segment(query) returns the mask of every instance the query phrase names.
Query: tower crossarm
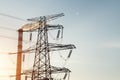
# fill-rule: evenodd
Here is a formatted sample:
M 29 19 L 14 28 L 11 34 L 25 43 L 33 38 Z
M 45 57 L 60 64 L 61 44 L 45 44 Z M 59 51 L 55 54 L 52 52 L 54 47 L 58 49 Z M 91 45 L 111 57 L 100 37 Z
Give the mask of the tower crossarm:
M 56 14 L 44 16 L 37 17 L 29 19 L 26 19 L 29 21 L 40 22 L 44 21 L 45 18 L 45 21 L 48 21 L 56 19 L 59 17 L 65 16 L 64 15 L 64 13 L 59 13 L 61 14 Z
M 49 43 L 50 52 L 51 51 L 64 50 L 71 49 L 75 49 L 76 48 L 75 45 L 71 44 L 59 44 L 53 43 Z
M 51 66 L 51 72 L 49 72 L 53 74 L 58 73 L 63 73 L 72 72 L 67 68 L 63 67 L 59 67 Z M 32 69 L 28 69 L 30 70 L 26 70 L 22 73 L 24 74 L 31 75 L 32 71 Z
M 39 22 L 35 22 L 33 23 L 28 23 L 22 26 L 22 28 L 21 28 L 23 31 L 24 32 L 36 31 L 39 27 L 40 28 L 42 24 L 39 24 Z M 63 26 L 61 25 L 54 25 L 46 24 L 47 29 L 50 30 L 59 29 L 63 29 Z
M 34 53 L 34 52 L 36 48 L 31 48 L 33 49 L 28 49 L 22 50 L 22 53 Z M 11 53 L 7 53 L 10 54 L 17 54 L 19 52 L 9 52 Z
M 71 44 L 59 44 L 53 43 L 49 43 L 49 47 L 50 51 L 65 50 L 70 49 L 75 49 L 76 48 L 75 45 Z M 30 49 L 26 49 L 21 52 L 23 53 L 35 53 L 33 52 L 37 49 L 36 48 L 32 48 Z M 18 52 L 13 52 L 15 53 L 8 53 L 11 54 L 16 54 Z
M 59 67 L 51 66 L 51 73 L 55 74 L 56 73 L 64 73 L 71 72 L 68 68 L 62 67 L 63 68 Z
M 43 24 L 45 27 L 44 23 L 46 23 L 48 21 L 56 19 L 60 17 L 64 16 L 64 13 L 59 13 L 61 14 L 56 14 L 52 15 L 42 16 L 29 19 L 26 20 L 31 21 L 32 21 L 32 23 L 28 23 L 22 26 L 20 29 L 24 32 L 34 31 L 38 29 L 39 28 L 43 27 Z
M 24 31 L 22 32 L 27 32 L 34 31 L 41 27 L 40 23 L 38 22 L 31 22 L 33 23 L 28 23 L 22 26 L 21 29 Z
M 47 24 L 46 26 L 48 30 L 61 29 L 65 28 L 61 25 L 53 25 Z

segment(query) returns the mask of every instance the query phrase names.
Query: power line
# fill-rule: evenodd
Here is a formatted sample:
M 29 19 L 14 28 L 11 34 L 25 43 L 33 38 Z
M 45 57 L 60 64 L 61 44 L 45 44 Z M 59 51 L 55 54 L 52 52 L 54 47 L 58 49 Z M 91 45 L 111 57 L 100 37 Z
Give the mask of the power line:
M 18 40 L 18 38 L 6 36 L 4 35 L 0 35 L 0 37 L 9 39 L 14 40 Z M 28 43 L 30 41 L 24 40 L 23 41 L 23 42 Z
M 18 39 L 14 37 L 12 37 L 2 35 L 0 35 L 0 37 L 9 39 L 16 40 Z
M 9 30 L 14 31 L 18 31 L 16 29 L 10 28 L 4 26 L 0 26 L 1 29 Z
M 0 13 L 0 15 L 8 17 L 15 19 L 22 21 L 27 21 L 25 20 L 24 19 L 13 16 L 3 13 Z

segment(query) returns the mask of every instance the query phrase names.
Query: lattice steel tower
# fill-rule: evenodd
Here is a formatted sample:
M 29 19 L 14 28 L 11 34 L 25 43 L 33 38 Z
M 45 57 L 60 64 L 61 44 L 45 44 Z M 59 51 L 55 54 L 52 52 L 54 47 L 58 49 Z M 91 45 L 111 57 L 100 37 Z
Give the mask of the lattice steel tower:
M 38 33 L 36 47 L 35 56 L 34 63 L 33 67 L 32 80 L 47 80 L 48 79 L 49 80 L 51 78 L 51 74 L 50 71 L 51 73 L 50 60 L 49 50 L 48 41 L 48 31 L 47 33 L 48 30 L 46 24 L 46 19 L 44 16 L 41 21 L 42 25 L 40 25 L 40 27 L 38 29 Z
M 54 51 L 63 50 L 70 49 L 70 50 L 74 49 L 75 47 L 75 46 L 71 44 L 66 44 L 68 45 L 63 44 L 49 43 L 48 40 L 48 32 L 49 30 L 53 30 L 58 29 L 58 36 L 57 36 L 58 38 L 61 30 L 61 36 L 62 34 L 63 26 L 61 25 L 51 25 L 47 24 L 47 20 L 48 21 L 55 19 L 59 17 L 64 16 L 64 14 L 63 13 L 52 15 L 38 17 L 30 19 L 27 20 L 35 22 L 31 25 L 32 24 L 26 24 L 25 27 L 22 28 L 25 29 L 30 28 L 26 31 L 32 31 L 37 30 L 38 32 L 37 37 L 37 41 L 35 50 L 35 54 L 33 67 L 32 76 L 31 80 L 54 80 L 54 77 L 53 79 L 52 74 L 61 73 L 65 73 L 65 75 L 63 79 L 64 80 L 65 80 L 65 76 L 66 77 L 68 72 L 72 72 L 68 69 L 63 67 L 63 68 L 52 66 L 50 63 L 50 51 Z M 68 58 L 71 54 L 71 51 L 70 51 Z M 31 27 L 31 28 L 29 27 L 30 25 Z

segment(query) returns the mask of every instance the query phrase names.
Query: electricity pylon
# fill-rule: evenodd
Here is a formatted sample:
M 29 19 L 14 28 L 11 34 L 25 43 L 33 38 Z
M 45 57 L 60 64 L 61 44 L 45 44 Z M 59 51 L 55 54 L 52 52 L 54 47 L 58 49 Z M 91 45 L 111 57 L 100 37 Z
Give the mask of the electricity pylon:
M 56 67 L 51 65 L 50 62 L 50 52 L 52 51 L 65 50 L 70 49 L 70 53 L 69 53 L 68 57 L 70 57 L 72 51 L 71 50 L 75 48 L 77 48 L 72 44 L 61 44 L 53 43 L 49 43 L 48 38 L 48 32 L 49 30 L 53 30 L 58 29 L 58 33 L 57 38 L 59 38 L 60 32 L 61 30 L 61 36 L 63 32 L 63 26 L 61 25 L 51 25 L 47 24 L 48 21 L 56 19 L 56 18 L 64 16 L 64 14 L 62 13 L 59 14 L 51 15 L 38 17 L 34 18 L 28 19 L 28 21 L 33 21 L 33 23 L 30 23 L 26 24 L 19 29 L 19 33 L 18 46 L 18 50 L 17 65 L 16 80 L 21 80 L 20 73 L 21 75 L 21 58 L 22 52 L 31 51 L 33 51 L 34 49 L 35 53 L 34 62 L 33 67 L 31 80 L 54 80 L 54 77 L 53 79 L 52 74 L 61 73 L 65 73 L 65 76 L 61 79 L 65 80 L 65 79 L 67 75 L 67 73 L 72 72 L 69 69 L 65 68 Z M 22 36 L 23 32 L 27 32 L 36 31 L 36 30 L 38 31 L 37 38 L 36 46 L 35 48 L 30 50 L 22 51 L 22 41 L 21 43 L 22 39 Z M 62 36 L 61 37 L 62 39 Z
M 66 68 L 59 68 L 51 66 L 50 61 L 50 51 L 56 51 L 60 50 L 73 49 L 75 48 L 75 46 L 71 44 L 66 45 L 62 44 L 49 43 L 48 40 L 48 31 L 51 30 L 58 29 L 60 30 L 61 28 L 61 32 L 63 30 L 63 26 L 61 25 L 48 25 L 47 22 L 47 17 L 43 16 L 40 20 L 39 18 L 40 21 L 38 22 L 42 25 L 39 25 L 37 39 L 35 54 L 33 69 L 32 74 L 32 80 L 53 80 L 53 79 L 51 75 L 52 74 L 56 72 L 61 73 L 65 73 L 70 72 L 70 70 Z M 53 18 L 60 17 L 60 14 L 59 16 L 55 16 L 55 15 L 50 18 Z M 59 30 L 57 38 L 58 37 L 59 37 L 60 32 Z M 31 20 L 36 20 L 34 19 L 28 19 Z

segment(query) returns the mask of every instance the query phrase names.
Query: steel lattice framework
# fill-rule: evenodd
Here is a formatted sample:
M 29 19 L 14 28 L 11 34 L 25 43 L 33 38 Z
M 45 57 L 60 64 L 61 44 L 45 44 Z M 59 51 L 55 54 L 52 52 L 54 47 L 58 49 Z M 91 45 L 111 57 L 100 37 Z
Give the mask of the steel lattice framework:
M 65 73 L 65 75 L 63 79 L 65 80 L 65 79 L 67 75 L 67 73 L 68 73 L 72 72 L 68 69 L 63 67 L 63 68 L 52 66 L 50 63 L 50 52 L 53 51 L 64 50 L 71 49 L 69 50 L 76 48 L 73 44 L 63 44 L 49 43 L 48 40 L 48 31 L 50 30 L 54 30 L 58 29 L 58 36 L 57 36 L 59 39 L 60 30 L 61 32 L 61 36 L 63 33 L 63 26 L 61 25 L 51 25 L 47 24 L 47 21 L 52 20 L 53 20 L 59 17 L 64 16 L 64 15 L 62 12 L 61 14 L 57 14 L 48 16 L 43 16 L 39 18 L 35 18 L 29 19 L 27 20 L 34 21 L 36 22 L 34 23 L 31 25 L 32 24 L 27 24 L 21 28 L 25 31 L 31 31 L 38 30 L 37 39 L 36 47 L 30 50 L 25 50 L 22 52 L 31 51 L 29 52 L 34 51 L 35 51 L 35 55 L 33 67 L 32 73 L 32 77 L 31 80 L 54 80 L 54 77 L 53 79 L 52 74 L 61 73 Z M 70 51 L 69 55 L 69 57 L 71 53 Z M 28 27 L 31 26 L 31 29 Z M 61 37 L 62 39 L 62 36 Z
M 48 31 L 45 20 L 45 17 L 44 17 L 42 25 L 41 24 L 38 30 L 37 42 L 36 45 L 35 56 L 33 68 L 32 76 L 32 80 L 44 80 L 51 79 L 51 75 L 50 71 L 51 73 L 50 60 L 49 50 L 48 41 L 48 32 L 46 31 Z

